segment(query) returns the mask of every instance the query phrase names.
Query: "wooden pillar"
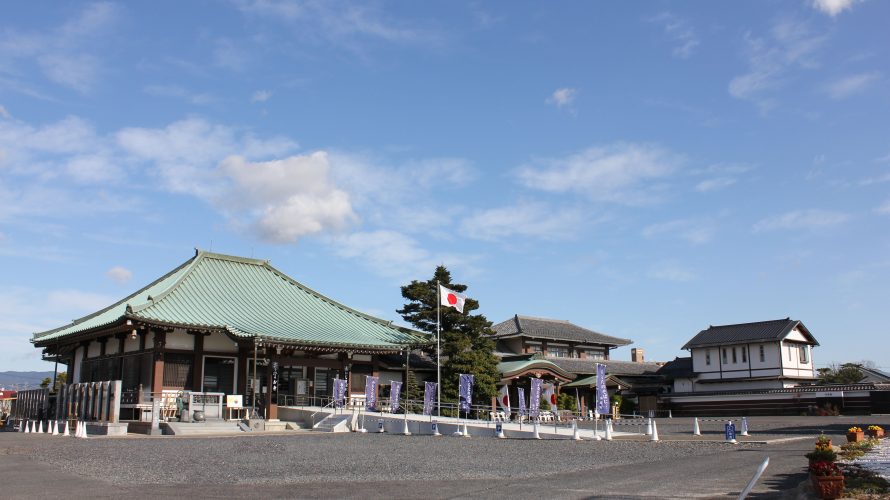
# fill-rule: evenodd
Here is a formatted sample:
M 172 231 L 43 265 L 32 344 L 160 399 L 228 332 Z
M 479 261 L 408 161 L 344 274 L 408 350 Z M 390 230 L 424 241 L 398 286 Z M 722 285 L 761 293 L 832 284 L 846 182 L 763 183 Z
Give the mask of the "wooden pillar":
M 194 336 L 193 380 L 193 391 L 203 391 L 203 365 L 204 343 L 204 338 L 206 334 L 202 332 L 188 332 Z
M 267 366 L 266 380 L 267 384 L 267 392 L 265 397 L 266 407 L 266 420 L 278 420 L 276 400 L 273 397 L 276 387 L 273 387 L 273 378 L 275 370 L 273 368 L 273 363 L 278 363 L 278 357 L 270 354 L 267 354 L 270 363 Z
M 243 344 L 239 344 L 238 359 L 238 364 L 236 378 L 236 386 L 234 390 L 236 394 L 246 395 L 249 373 L 249 369 L 248 369 L 250 361 L 248 350 L 250 349 Z M 244 398 L 245 403 L 248 401 Z
M 152 384 L 152 393 L 156 394 L 160 394 L 163 390 L 164 364 L 164 350 L 166 342 L 166 331 L 162 330 L 154 330 L 154 337 L 153 356 L 154 362 Z

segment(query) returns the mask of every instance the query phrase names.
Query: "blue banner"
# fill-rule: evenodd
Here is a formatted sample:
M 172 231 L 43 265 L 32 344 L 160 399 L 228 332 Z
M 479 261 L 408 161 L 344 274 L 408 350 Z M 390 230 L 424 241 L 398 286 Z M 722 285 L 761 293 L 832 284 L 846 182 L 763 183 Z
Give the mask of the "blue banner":
M 472 402 L 472 388 L 474 380 L 474 376 L 470 374 L 459 374 L 459 396 L 460 398 L 459 407 L 461 411 L 468 412 L 471 410 Z
M 608 415 L 610 411 L 610 403 L 608 393 L 606 387 L 606 365 L 599 363 L 596 366 L 596 413 L 600 415 Z
M 436 400 L 437 390 L 437 382 L 425 382 L 425 391 L 424 396 L 423 415 L 431 415 L 434 404 Z
M 366 376 L 365 401 L 365 405 L 366 411 L 376 411 L 377 405 L 377 397 L 379 377 L 370 376 Z
M 400 395 L 402 387 L 402 382 L 398 381 L 391 381 L 390 402 L 390 412 L 395 413 L 399 408 Z
M 542 388 L 542 380 L 535 378 L 531 380 L 531 386 L 529 406 L 529 415 L 532 417 L 538 417 L 540 413 L 540 404 Z
M 518 398 L 518 410 L 520 416 L 528 416 L 528 410 L 526 404 L 525 393 L 524 388 L 519 387 L 521 388 L 517 388 Z
M 345 379 L 340 379 L 334 378 L 334 390 L 335 408 L 342 408 L 344 404 L 347 382 Z

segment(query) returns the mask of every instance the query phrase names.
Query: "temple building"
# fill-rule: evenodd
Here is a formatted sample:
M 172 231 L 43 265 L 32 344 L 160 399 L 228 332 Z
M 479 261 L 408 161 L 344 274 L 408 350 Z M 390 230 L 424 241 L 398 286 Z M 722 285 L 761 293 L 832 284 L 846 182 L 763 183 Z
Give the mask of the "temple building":
M 152 283 L 108 307 L 58 328 L 33 335 L 32 343 L 43 350 L 44 359 L 67 365 L 68 382 L 122 380 L 122 391 L 160 393 L 172 391 L 190 391 L 245 395 L 248 402 L 254 394 L 258 404 L 266 409 L 266 418 L 276 418 L 277 405 L 311 400 L 314 396 L 330 396 L 333 378 L 347 378 L 350 394 L 363 395 L 365 375 L 378 375 L 387 370 L 393 355 L 430 343 L 427 335 L 351 309 L 297 282 L 265 261 L 197 251 L 195 256 Z

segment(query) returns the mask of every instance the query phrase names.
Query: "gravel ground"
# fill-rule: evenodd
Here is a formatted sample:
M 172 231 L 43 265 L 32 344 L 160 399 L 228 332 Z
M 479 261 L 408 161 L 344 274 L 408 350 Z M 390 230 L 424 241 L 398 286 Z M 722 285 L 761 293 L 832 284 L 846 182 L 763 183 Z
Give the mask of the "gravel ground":
M 617 465 L 665 461 L 747 448 L 756 449 L 764 445 L 744 444 L 731 447 L 718 442 L 660 442 L 606 441 L 530 440 L 412 436 L 301 433 L 290 435 L 213 438 L 149 438 L 81 440 L 38 436 L 28 440 L 26 446 L 4 447 L 4 436 L 0 435 L 0 454 L 23 454 L 66 472 L 120 484 L 202 484 L 303 483 L 324 481 L 399 480 L 440 480 L 446 470 L 450 479 L 486 479 L 527 478 Z

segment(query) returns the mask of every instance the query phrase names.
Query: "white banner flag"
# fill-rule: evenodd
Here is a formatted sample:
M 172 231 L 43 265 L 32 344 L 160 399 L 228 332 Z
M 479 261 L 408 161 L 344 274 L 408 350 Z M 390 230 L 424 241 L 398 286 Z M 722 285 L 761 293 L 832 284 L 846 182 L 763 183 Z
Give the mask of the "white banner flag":
M 500 406 L 503 410 L 505 412 L 509 415 L 510 411 L 510 402 L 508 386 L 505 385 L 500 389 L 498 398 Z

